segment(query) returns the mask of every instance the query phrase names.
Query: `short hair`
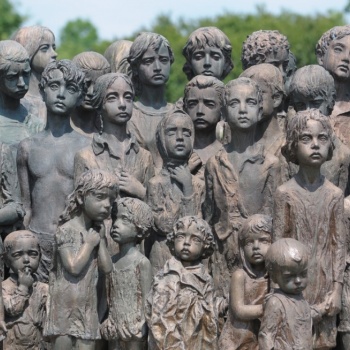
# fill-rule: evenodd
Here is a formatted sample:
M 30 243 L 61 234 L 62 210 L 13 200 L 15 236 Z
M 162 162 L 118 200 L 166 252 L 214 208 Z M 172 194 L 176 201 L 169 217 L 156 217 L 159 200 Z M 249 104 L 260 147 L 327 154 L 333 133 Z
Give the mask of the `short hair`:
M 132 83 L 130 78 L 126 75 L 122 73 L 108 73 L 101 76 L 95 81 L 92 99 L 91 98 L 92 105 L 97 111 L 101 111 L 105 99 L 106 93 L 108 89 L 117 79 L 121 79 L 125 81 L 130 88 L 134 96 L 134 87 Z
M 345 25 L 343 26 L 336 26 L 332 28 L 324 33 L 323 34 L 316 45 L 315 51 L 317 58 L 321 58 L 325 55 L 327 51 L 331 41 L 336 40 L 342 39 L 344 37 L 350 35 L 350 25 Z
M 331 115 L 335 103 L 336 93 L 334 78 L 331 75 L 326 69 L 319 65 L 309 65 L 301 68 L 296 71 L 290 85 L 290 105 L 294 106 L 294 98 L 296 94 L 302 95 L 302 96 L 310 98 L 314 98 L 320 94 L 327 103 L 328 115 Z
M 269 249 L 265 257 L 265 265 L 267 270 L 269 274 L 273 279 L 275 273 L 280 271 L 285 267 L 287 267 L 289 262 L 294 262 L 300 265 L 307 267 L 308 263 L 308 258 L 309 254 L 308 250 L 305 245 L 301 243 L 301 242 L 291 238 L 281 238 L 272 244 Z
M 183 56 L 186 58 L 186 62 L 183 67 L 183 71 L 186 75 L 189 81 L 195 76 L 193 71 L 191 62 L 192 56 L 195 50 L 202 49 L 208 46 L 212 47 L 216 47 L 221 50 L 224 57 L 225 62 L 224 69 L 222 75 L 219 79 L 223 80 L 231 71 L 235 67 L 232 58 L 232 47 L 231 43 L 229 39 L 221 30 L 216 27 L 201 27 L 192 32 L 189 37 L 182 51 Z
M 244 222 L 238 233 L 239 252 L 242 268 L 252 277 L 256 277 L 250 264 L 245 258 L 244 249 L 244 244 L 246 239 L 251 232 L 255 234 L 267 234 L 272 235 L 272 217 L 267 215 L 259 214 L 255 214 L 248 217 Z
M 157 51 L 163 44 L 168 50 L 171 65 L 174 61 L 174 55 L 169 43 L 167 39 L 163 36 L 159 34 L 148 32 L 141 32 L 136 38 L 130 48 L 129 56 L 128 57 L 128 61 L 131 67 L 132 73 L 132 81 L 135 88 L 135 92 L 136 96 L 139 96 L 142 90 L 142 85 L 139 79 L 139 75 L 138 71 L 144 54 L 150 47 Z
M 128 75 L 130 78 L 132 75 L 132 71 L 128 59 L 129 54 L 132 43 L 132 41 L 126 40 L 117 40 L 110 45 L 106 50 L 104 54 L 105 57 L 109 63 L 111 68 L 111 73 L 119 72 Z
M 64 60 L 53 61 L 48 64 L 42 73 L 41 80 L 39 84 L 40 91 L 43 92 L 49 80 L 52 79 L 52 75 L 53 71 L 57 70 L 61 71 L 66 82 L 74 82 L 78 87 L 80 91 L 81 95 L 83 95 L 84 85 L 84 81 L 85 75 L 81 69 L 73 62 L 71 60 L 63 59 Z
M 282 154 L 288 162 L 291 162 L 298 165 L 299 163 L 297 157 L 297 149 L 300 135 L 307 125 L 307 121 L 314 120 L 320 122 L 325 130 L 331 142 L 327 159 L 328 161 L 332 158 L 334 147 L 334 140 L 333 131 L 330 122 L 329 117 L 324 116 L 318 109 L 312 109 L 298 112 L 294 116 L 289 119 L 287 123 L 286 134 L 286 141 L 281 150 Z
M 11 39 L 16 41 L 20 43 L 27 51 L 29 55 L 30 64 L 35 56 L 39 49 L 45 34 L 50 33 L 53 37 L 55 41 L 55 36 L 53 32 L 47 27 L 38 25 L 23 27 L 17 30 L 11 37 Z
M 268 85 L 271 89 L 273 95 L 279 93 L 285 96 L 283 77 L 279 69 L 273 65 L 268 63 L 260 63 L 262 64 L 255 65 L 248 68 L 241 73 L 240 77 L 244 77 L 249 78 L 255 81 L 259 84 L 259 81 L 262 81 Z
M 113 173 L 99 169 L 93 169 L 85 171 L 81 174 L 77 180 L 75 188 L 73 192 L 67 197 L 66 204 L 65 208 L 62 214 L 59 218 L 59 226 L 63 225 L 63 224 L 71 219 L 80 213 L 81 213 L 81 206 L 79 203 L 79 198 L 86 196 L 87 194 L 96 190 L 100 190 L 107 187 L 108 188 L 116 193 L 118 189 L 117 178 Z
M 215 247 L 215 241 L 214 236 L 211 229 L 209 225 L 205 220 L 195 216 L 186 216 L 181 218 L 174 224 L 173 231 L 168 234 L 166 242 L 170 249 L 173 255 L 175 250 L 175 240 L 177 232 L 181 229 L 188 229 L 190 226 L 195 225 L 196 229 L 203 234 L 204 250 L 201 258 L 204 259 L 212 255 L 214 251 Z
M 119 207 L 124 207 L 128 212 L 131 218 L 132 223 L 134 224 L 137 229 L 137 241 L 140 242 L 149 236 L 150 232 L 154 225 L 153 213 L 150 207 L 144 202 L 136 198 L 125 197 L 115 201 L 113 205 L 111 215 L 113 223 L 116 219 Z
M 110 72 L 110 65 L 106 58 L 102 55 L 99 53 L 92 51 L 86 51 L 88 52 L 83 52 L 73 57 L 72 61 L 85 73 L 85 72 L 89 72 L 91 71 L 95 72 L 100 76 L 106 74 Z
M 34 240 L 37 244 L 39 248 L 39 252 L 40 252 L 40 248 L 38 236 L 28 230 L 17 230 L 19 231 L 14 231 L 7 235 L 4 241 L 4 250 L 5 258 L 11 251 L 13 247 L 15 242 L 16 242 L 22 238 L 29 238 Z
M 0 43 L 0 78 L 2 78 L 9 69 L 12 62 L 20 63 L 24 63 L 29 62 L 29 57 L 27 52 L 23 46 L 17 42 L 12 40 L 2 40 Z
M 189 115 L 182 110 L 178 109 L 174 110 L 170 111 L 172 112 L 167 113 L 167 115 L 161 119 L 157 126 L 156 133 L 156 141 L 159 152 L 163 160 L 169 159 L 168 158 L 168 156 L 165 144 L 165 129 L 167 125 L 172 118 L 178 118 L 176 117 L 184 118 L 188 124 L 189 127 L 191 131 L 192 148 L 193 148 L 194 142 L 194 125 Z
M 248 85 L 253 87 L 256 91 L 259 108 L 260 108 L 262 113 L 263 103 L 262 92 L 257 82 L 252 79 L 245 77 L 239 77 L 239 78 L 229 81 L 225 86 L 225 105 L 227 105 L 230 92 L 235 87 L 239 85 Z
M 224 92 L 225 86 L 223 82 L 218 79 L 214 77 L 208 76 L 207 76 L 200 75 L 196 76 L 188 82 L 185 88 L 184 93 L 184 99 L 183 97 L 185 107 L 186 109 L 188 95 L 191 89 L 195 87 L 199 89 L 205 89 L 210 88 L 212 87 L 215 91 L 220 105 L 223 106 L 224 104 Z
M 281 48 L 289 51 L 290 46 L 287 37 L 282 34 L 276 30 L 260 30 L 254 32 L 248 36 L 245 42 L 243 43 L 241 59 L 243 68 L 244 70 L 252 66 L 257 64 L 264 63 L 268 54 L 272 52 L 278 52 Z

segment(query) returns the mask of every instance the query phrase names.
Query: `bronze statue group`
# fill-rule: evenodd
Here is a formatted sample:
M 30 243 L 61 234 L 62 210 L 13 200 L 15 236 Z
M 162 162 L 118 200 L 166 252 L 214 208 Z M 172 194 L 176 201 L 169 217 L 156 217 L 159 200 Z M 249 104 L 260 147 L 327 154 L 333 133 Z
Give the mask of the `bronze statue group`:
M 0 207 L 2 296 L 0 300 L 0 336 L 5 350 L 49 349 L 170 350 L 271 350 L 350 349 L 350 196 L 349 170 L 350 161 L 350 26 L 334 27 L 322 35 L 316 46 L 317 64 L 298 68 L 287 38 L 276 30 L 261 30 L 248 35 L 242 47 L 243 73 L 224 85 L 223 80 L 234 67 L 230 40 L 219 28 L 201 27 L 190 35 L 183 49 L 185 60 L 183 70 L 189 81 L 180 100 L 166 101 L 166 87 L 174 57 L 170 42 L 160 34 L 143 32 L 132 42 L 121 40 L 112 44 L 103 55 L 93 52 L 82 52 L 71 60 L 57 60 L 54 34 L 44 26 L 22 27 L 8 40 L 0 41 Z

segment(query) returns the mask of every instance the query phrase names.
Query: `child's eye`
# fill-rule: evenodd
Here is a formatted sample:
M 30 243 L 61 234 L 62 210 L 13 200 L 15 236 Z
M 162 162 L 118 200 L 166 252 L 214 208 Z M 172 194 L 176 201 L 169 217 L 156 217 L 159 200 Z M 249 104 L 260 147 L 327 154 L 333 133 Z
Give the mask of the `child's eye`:
M 183 240 L 185 238 L 184 235 L 178 234 L 175 236 L 175 239 L 179 240 Z
M 193 59 L 196 60 L 200 60 L 205 56 L 201 53 L 196 53 L 193 55 Z
M 187 137 L 191 137 L 191 132 L 188 130 L 184 130 L 183 133 L 183 135 Z
M 211 57 L 215 60 L 217 61 L 221 59 L 222 58 L 220 54 L 216 53 L 214 54 L 212 54 Z
M 77 92 L 78 90 L 76 86 L 74 85 L 68 85 L 67 88 L 68 92 L 70 92 L 72 94 Z
M 167 63 L 171 60 L 167 57 L 161 57 L 160 60 L 162 63 Z
M 248 105 L 253 106 L 257 105 L 257 101 L 253 99 L 250 99 L 247 101 Z
M 43 45 L 40 47 L 40 51 L 45 52 L 47 52 L 49 48 L 49 45 Z
M 193 108 L 199 103 L 196 101 L 189 101 L 191 102 L 187 102 L 187 107 L 189 108 Z
M 12 81 L 16 79 L 17 76 L 15 75 L 10 75 L 6 76 L 6 78 L 8 81 Z
M 152 63 L 153 63 L 154 59 L 155 58 L 147 58 L 142 60 L 142 64 L 144 64 L 148 65 Z
M 197 243 L 201 243 L 203 241 L 198 237 L 194 237 L 192 238 L 193 242 Z
M 56 83 L 51 83 L 50 85 L 49 83 L 49 88 L 52 90 L 57 90 L 59 87 L 60 86 Z

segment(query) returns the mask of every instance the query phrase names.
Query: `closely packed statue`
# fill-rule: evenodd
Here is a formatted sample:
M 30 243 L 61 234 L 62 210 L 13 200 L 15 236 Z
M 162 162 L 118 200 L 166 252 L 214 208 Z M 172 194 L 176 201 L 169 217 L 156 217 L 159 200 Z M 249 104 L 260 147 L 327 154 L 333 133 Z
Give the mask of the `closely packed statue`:
M 96 52 L 82 52 L 70 60 L 56 60 L 55 37 L 50 29 L 40 26 L 20 28 L 9 40 L 0 41 L 0 215 L 1 239 L 0 348 L 7 350 L 217 350 L 273 350 L 350 349 L 350 26 L 335 27 L 324 33 L 315 45 L 318 64 L 298 68 L 287 37 L 275 30 L 260 30 L 248 35 L 242 47 L 242 63 L 244 70 L 237 79 L 223 82 L 233 68 L 231 41 L 219 28 L 203 27 L 192 32 L 183 48 L 184 61 L 183 72 L 189 78 L 179 101 L 166 101 L 166 88 L 174 55 L 168 40 L 158 33 L 142 32 L 133 41 L 119 40 L 110 45 L 103 56 Z

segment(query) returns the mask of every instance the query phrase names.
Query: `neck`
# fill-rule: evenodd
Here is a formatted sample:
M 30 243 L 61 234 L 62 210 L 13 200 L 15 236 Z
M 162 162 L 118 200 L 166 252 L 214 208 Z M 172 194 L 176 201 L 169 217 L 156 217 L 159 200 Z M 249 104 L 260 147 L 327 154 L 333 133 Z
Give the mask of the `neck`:
M 36 72 L 32 70 L 31 73 L 28 93 L 32 95 L 39 96 L 40 96 L 39 85 L 41 78 L 41 73 Z
M 49 131 L 53 136 L 58 137 L 70 132 L 73 131 L 73 130 L 70 124 L 70 119 L 68 115 L 57 115 L 52 113 L 48 111 L 47 114 L 47 124 L 45 130 Z
M 335 81 L 336 93 L 336 102 L 349 102 L 350 100 L 350 83 L 347 81 Z
M 103 133 L 114 136 L 119 142 L 123 142 L 128 136 L 127 131 L 127 123 L 121 124 L 115 124 L 104 120 L 103 123 Z
M 258 142 L 261 138 L 268 139 L 272 138 L 280 133 L 280 128 L 277 117 L 277 112 L 272 112 L 274 113 L 270 116 L 264 117 L 264 119 L 257 124 L 257 128 L 256 139 Z
M 229 153 L 231 151 L 235 151 L 239 153 L 243 153 L 248 147 L 252 146 L 255 142 L 255 128 L 252 128 L 248 130 L 243 131 L 240 129 L 235 129 L 231 128 L 231 140 L 228 146 Z
M 81 130 L 86 134 L 90 134 L 97 131 L 95 126 L 96 112 L 95 110 L 88 110 L 81 107 L 77 107 L 73 113 L 72 112 L 71 119 L 72 125 Z
M 216 130 L 215 128 L 211 130 L 195 130 L 194 150 L 195 149 L 202 149 L 207 147 L 212 144 L 217 140 L 216 137 Z
M 126 255 L 131 253 L 136 249 L 136 245 L 134 241 L 133 242 L 129 242 L 124 244 L 119 244 L 119 253 L 122 257 L 126 256 Z
M 0 93 L 0 108 L 4 110 L 15 110 L 19 108 L 20 106 L 20 99 L 16 99 L 2 93 Z
M 312 190 L 317 188 L 320 186 L 322 179 L 321 173 L 320 171 L 320 167 L 312 167 L 305 165 L 301 165 L 300 167 L 299 165 L 299 170 L 296 176 L 302 186 L 311 191 Z
M 91 219 L 82 211 L 81 213 L 74 218 L 75 220 L 81 228 L 86 230 L 87 231 L 92 227 L 93 223 Z
M 200 260 L 192 261 L 185 261 L 181 260 L 182 265 L 186 268 L 187 267 L 191 267 L 198 266 L 200 264 Z
M 159 109 L 166 106 L 167 102 L 165 98 L 165 85 L 157 86 L 155 86 L 143 85 L 141 94 L 139 97 L 138 102 L 144 106 L 147 107 L 151 107 L 155 109 Z

